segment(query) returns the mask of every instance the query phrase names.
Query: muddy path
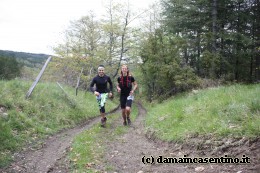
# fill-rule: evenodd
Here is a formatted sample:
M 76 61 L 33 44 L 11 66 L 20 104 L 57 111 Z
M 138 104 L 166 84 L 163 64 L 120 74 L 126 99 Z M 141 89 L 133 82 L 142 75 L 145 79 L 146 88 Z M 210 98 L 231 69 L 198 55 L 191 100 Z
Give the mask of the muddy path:
M 108 127 L 102 132 L 104 137 L 105 153 L 101 163 L 94 166 L 95 172 L 120 173 L 165 173 L 169 172 L 182 173 L 190 173 L 199 172 L 214 173 L 218 172 L 251 173 L 260 173 L 260 140 L 258 139 L 251 141 L 244 139 L 224 139 L 220 141 L 214 141 L 213 139 L 195 138 L 184 143 L 164 142 L 155 138 L 152 133 L 145 132 L 144 121 L 146 115 L 146 111 L 140 103 L 134 105 L 138 107 L 138 115 L 130 127 L 126 127 L 126 132 L 113 138 L 108 138 L 118 126 L 122 126 L 121 112 L 117 109 L 118 118 Z M 91 128 L 94 124 L 99 123 L 100 118 L 98 117 L 87 122 L 80 126 L 65 131 L 51 137 L 45 141 L 43 146 L 37 150 L 29 150 L 17 156 L 17 162 L 15 162 L 7 169 L 2 172 L 19 172 L 56 173 L 60 172 L 62 173 L 73 172 L 69 167 L 70 161 L 66 158 L 67 151 L 70 147 L 73 137 L 85 130 Z M 244 155 L 250 158 L 251 163 L 243 164 L 207 164 L 167 163 L 159 163 L 161 158 L 184 158 L 184 156 L 192 158 L 213 158 L 228 155 L 239 158 Z M 147 163 L 153 159 L 158 162 L 151 163 Z

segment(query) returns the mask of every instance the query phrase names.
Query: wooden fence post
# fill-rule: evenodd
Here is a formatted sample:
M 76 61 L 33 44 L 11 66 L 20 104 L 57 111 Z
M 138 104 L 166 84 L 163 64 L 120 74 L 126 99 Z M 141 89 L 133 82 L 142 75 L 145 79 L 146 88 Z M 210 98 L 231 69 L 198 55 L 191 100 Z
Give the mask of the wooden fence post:
M 81 71 L 80 75 L 79 75 L 76 87 L 76 96 L 77 96 L 79 84 L 81 75 L 83 71 L 83 67 L 81 70 Z
M 48 64 L 52 57 L 50 56 L 45 63 L 41 70 L 36 79 L 30 88 L 26 95 L 26 99 L 29 98 L 32 92 L 40 79 Z

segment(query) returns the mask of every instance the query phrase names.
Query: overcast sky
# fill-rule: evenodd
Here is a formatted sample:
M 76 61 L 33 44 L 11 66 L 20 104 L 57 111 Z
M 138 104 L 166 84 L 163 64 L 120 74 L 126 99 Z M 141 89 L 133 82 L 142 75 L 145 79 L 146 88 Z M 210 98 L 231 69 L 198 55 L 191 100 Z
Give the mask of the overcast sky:
M 64 35 L 63 32 L 68 26 L 70 21 L 76 20 L 85 15 L 92 9 L 97 14 L 101 13 L 104 9 L 104 2 L 107 0 L 0 0 L 0 50 L 6 50 L 36 53 L 53 54 L 52 47 L 59 42 Z M 130 3 L 137 8 L 143 9 L 148 8 L 151 3 L 156 0 L 129 0 Z

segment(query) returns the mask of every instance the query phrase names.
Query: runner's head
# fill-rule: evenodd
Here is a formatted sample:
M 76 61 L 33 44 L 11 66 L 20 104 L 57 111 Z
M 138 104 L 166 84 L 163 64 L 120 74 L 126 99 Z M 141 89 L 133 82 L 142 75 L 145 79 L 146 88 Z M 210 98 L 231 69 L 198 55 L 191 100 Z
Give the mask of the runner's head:
M 128 86 L 128 85 L 130 82 L 128 76 L 132 76 L 129 74 L 129 70 L 127 66 L 127 64 L 126 66 L 125 64 L 121 66 L 121 78 L 120 76 L 121 80 L 120 82 L 123 86 L 126 85 L 124 86 Z M 124 84 L 124 78 L 123 80 L 124 76 L 126 76 L 126 83 Z
M 125 65 L 125 64 L 121 66 L 121 75 L 126 76 L 130 75 L 129 74 L 129 71 L 127 65 Z
M 105 69 L 103 65 L 99 65 L 98 70 L 98 74 L 100 77 L 104 76 Z

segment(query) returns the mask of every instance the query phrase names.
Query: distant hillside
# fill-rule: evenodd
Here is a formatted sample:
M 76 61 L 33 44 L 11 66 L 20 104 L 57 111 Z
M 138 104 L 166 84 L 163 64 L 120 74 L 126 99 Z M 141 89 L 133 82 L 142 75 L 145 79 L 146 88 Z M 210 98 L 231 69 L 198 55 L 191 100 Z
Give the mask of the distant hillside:
M 36 67 L 41 67 L 50 55 L 42 54 L 38 54 L 22 52 L 18 52 L 5 50 L 0 50 L 0 59 L 1 57 L 8 58 L 15 58 L 19 64 L 26 66 L 35 68 Z

